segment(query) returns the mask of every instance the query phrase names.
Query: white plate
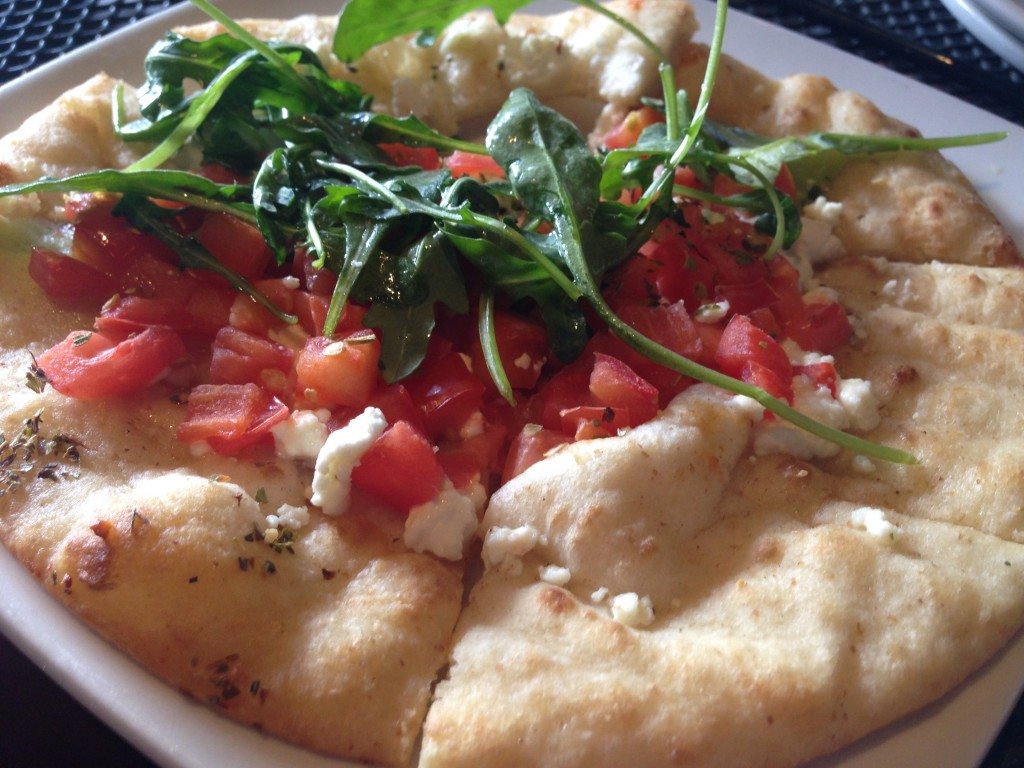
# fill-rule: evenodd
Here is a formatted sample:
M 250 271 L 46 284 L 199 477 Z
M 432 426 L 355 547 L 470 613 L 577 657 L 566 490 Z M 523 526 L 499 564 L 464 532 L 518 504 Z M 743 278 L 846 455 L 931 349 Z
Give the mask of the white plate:
M 207 768 L 211 766 L 244 765 L 248 768 L 359 768 L 353 764 L 326 758 L 287 745 L 230 722 L 163 685 L 103 641 L 54 601 L 7 553 L 0 548 L 0 629 L 50 676 L 156 762 L 167 768 Z M 829 76 L 842 86 L 868 93 L 884 110 L 920 127 L 927 136 L 1005 130 L 1011 135 L 1003 144 L 949 153 L 978 187 L 1019 244 L 1024 244 L 1024 144 L 1024 129 L 930 88 L 822 44 L 740 14 L 732 14 L 725 48 L 774 77 L 809 70 Z M 954 692 L 916 714 L 814 764 L 818 768 L 877 768 L 897 765 L 960 768 L 979 764 L 1019 693 L 1024 679 L 1024 637 L 1019 635 L 1009 647 Z M 134 81 L 140 79 L 142 57 L 153 40 L 170 24 L 192 22 L 199 17 L 190 9 L 173 9 L 50 64 L 0 89 L 0 132 L 6 132 L 59 93 L 101 68 Z M 221 5 L 232 15 L 272 16 L 281 11 L 277 0 L 224 0 Z M 331 0 L 307 0 L 302 10 L 333 12 L 337 4 Z M 707 37 L 714 9 L 701 1 L 697 8 Z
M 1009 32 L 1017 38 L 1024 40 L 1024 0 L 974 0 L 974 4 L 993 20 L 999 23 Z
M 1024 37 L 1017 37 L 1003 27 L 999 21 L 987 15 L 980 4 L 970 0 L 941 0 L 948 10 L 973 34 L 985 45 L 1023 73 L 1024 71 Z

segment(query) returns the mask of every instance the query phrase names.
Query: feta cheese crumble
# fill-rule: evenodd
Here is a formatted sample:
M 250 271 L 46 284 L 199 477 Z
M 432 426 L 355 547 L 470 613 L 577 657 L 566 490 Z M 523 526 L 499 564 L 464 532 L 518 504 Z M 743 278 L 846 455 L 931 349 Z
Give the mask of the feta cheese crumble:
M 330 412 L 323 408 L 317 411 L 297 410 L 290 414 L 287 420 L 271 428 L 271 432 L 274 436 L 276 453 L 282 457 L 314 461 L 328 438 L 328 429 L 325 423 L 330 416 Z
M 898 527 L 886 519 L 884 511 L 880 509 L 871 507 L 858 507 L 851 512 L 851 523 L 856 527 L 864 529 L 869 535 L 886 542 L 894 542 L 901 531 Z
M 487 569 L 495 569 L 511 575 L 518 575 L 522 572 L 523 564 L 521 558 L 545 539 L 534 526 L 525 525 L 514 528 L 495 526 L 488 530 L 483 542 L 482 559 Z
M 727 300 L 723 299 L 718 301 L 700 305 L 694 314 L 694 318 L 697 322 L 709 324 L 715 324 L 722 320 L 728 313 L 730 309 L 730 305 Z
M 641 627 L 650 625 L 655 619 L 652 603 L 649 597 L 645 596 L 641 597 L 636 593 L 630 592 L 617 595 L 611 601 L 611 611 L 613 619 L 626 626 L 633 627 Z
M 543 566 L 538 569 L 538 576 L 541 581 L 557 586 L 563 587 L 569 583 L 571 579 L 571 571 L 567 568 L 552 564 Z
M 431 501 L 412 507 L 406 521 L 403 539 L 407 547 L 414 551 L 422 553 L 429 552 L 445 559 L 456 561 L 462 559 L 465 547 L 473 537 L 478 526 L 477 511 L 481 494 L 471 487 L 461 492 L 447 480 L 438 495 Z
M 310 519 L 309 509 L 305 506 L 299 506 L 287 504 L 283 504 L 278 508 L 276 513 L 268 514 L 266 517 L 268 527 L 273 529 L 288 528 L 294 531 L 299 529 L 307 525 Z
M 351 484 L 351 473 L 363 455 L 388 425 L 383 413 L 378 408 L 368 407 L 345 426 L 331 433 L 317 455 L 312 485 L 311 503 L 321 508 L 324 513 L 331 516 L 337 516 L 345 512 L 348 506 Z

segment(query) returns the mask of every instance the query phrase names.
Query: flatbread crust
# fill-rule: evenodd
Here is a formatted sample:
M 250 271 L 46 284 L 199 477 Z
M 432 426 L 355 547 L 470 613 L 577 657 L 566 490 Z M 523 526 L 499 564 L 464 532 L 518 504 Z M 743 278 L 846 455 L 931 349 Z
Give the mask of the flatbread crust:
M 372 508 L 336 523 L 316 518 L 289 555 L 245 537 L 280 502 L 302 500 L 305 482 L 288 464 L 260 467 L 219 457 L 194 457 L 172 437 L 184 409 L 165 397 L 89 406 L 22 386 L 28 350 L 39 351 L 92 319 L 55 309 L 28 280 L 0 283 L 0 430 L 10 434 L 42 407 L 44 429 L 68 431 L 84 443 L 81 479 L 73 481 L 34 480 L 1 504 L 0 539 L 57 596 L 149 669 L 232 717 L 315 749 L 389 765 L 408 764 L 439 669 L 452 663 L 426 719 L 421 765 L 790 765 L 831 750 L 942 695 L 995 652 L 1024 621 L 1024 502 L 1020 474 L 1024 412 L 992 387 L 1021 380 L 1018 271 L 977 267 L 1017 262 L 1015 246 L 962 175 L 939 155 L 901 155 L 851 164 L 830 183 L 828 196 L 845 204 L 837 233 L 852 256 L 820 274 L 859 316 L 867 338 L 837 361 L 842 375 L 869 377 L 886 398 L 882 425 L 869 436 L 916 452 L 925 465 L 910 469 L 878 465 L 866 475 L 843 456 L 814 466 L 786 457 L 749 458 L 750 419 L 719 394 L 699 386 L 680 397 L 658 421 L 620 438 L 577 444 L 534 467 L 494 496 L 483 527 L 530 524 L 546 536 L 518 577 L 488 570 L 477 584 L 451 638 L 462 595 L 462 570 L 395 545 L 398 522 Z M 417 111 L 443 129 L 470 126 L 498 108 L 506 90 L 521 85 L 599 129 L 656 86 L 654 65 L 613 27 L 586 27 L 586 14 L 576 12 L 540 22 L 521 18 L 502 30 L 484 16 L 458 23 L 433 50 L 388 43 L 352 70 L 327 57 L 333 72 L 359 81 L 393 112 Z M 727 59 L 711 111 L 717 118 L 769 135 L 815 130 L 893 133 L 909 131 L 857 96 L 810 75 L 775 82 Z M 129 163 L 139 151 L 117 142 L 109 128 L 111 79 L 98 75 L 0 142 L 0 176 L 5 183 Z M 680 83 L 697 93 L 704 49 L 686 42 L 695 25 L 687 5 L 667 1 L 619 4 L 680 62 Z M 626 628 L 590 597 L 598 587 L 650 596 L 657 618 L 648 630 Z M 250 22 L 256 32 L 328 51 L 332 21 L 302 16 L 292 22 Z M 896 541 L 879 540 L 851 523 L 854 506 L 879 506 L 900 531 Z M 0 203 L 12 218 L 46 211 L 60 201 L 30 197 Z M 537 582 L 537 567 L 567 565 L 573 576 L 567 589 Z M 261 486 L 271 498 L 263 510 L 251 496 Z M 188 31 L 209 36 L 215 25 Z M 951 302 L 967 286 L 968 301 Z

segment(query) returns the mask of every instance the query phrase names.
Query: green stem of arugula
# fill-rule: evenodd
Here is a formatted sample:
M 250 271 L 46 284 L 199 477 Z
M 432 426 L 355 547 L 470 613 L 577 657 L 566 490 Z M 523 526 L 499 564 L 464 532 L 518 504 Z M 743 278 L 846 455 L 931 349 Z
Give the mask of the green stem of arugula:
M 347 164 L 331 162 L 324 160 L 317 160 L 317 164 L 324 169 L 336 172 L 361 182 L 371 191 L 386 200 L 401 214 L 407 214 L 409 210 L 405 202 L 396 194 L 366 173 Z
M 478 329 L 484 361 L 487 369 L 500 394 L 508 403 L 514 407 L 516 402 L 513 391 L 502 363 L 497 342 L 494 318 L 494 292 L 489 288 L 485 288 L 480 295 Z
M 709 106 L 711 95 L 713 91 L 721 56 L 729 0 L 717 0 L 715 25 L 707 64 L 699 98 L 693 117 L 681 142 L 657 177 L 634 206 L 635 210 L 641 211 L 647 208 L 659 194 L 670 189 L 676 169 L 685 158 L 696 142 Z
M 144 156 L 127 167 L 127 171 L 149 170 L 157 168 L 173 156 L 199 128 L 217 104 L 232 82 L 254 63 L 256 52 L 237 57 L 211 81 L 204 91 L 193 101 L 185 117 L 162 142 Z
M 208 0 L 190 0 L 195 6 L 219 23 L 233 36 L 245 43 L 251 48 L 261 54 L 269 61 L 280 69 L 290 80 L 315 101 L 320 101 L 320 95 L 307 79 L 297 72 L 292 64 L 266 43 L 260 40 L 246 30 L 227 14 Z
M 781 248 L 785 238 L 786 220 L 779 196 L 772 182 L 758 169 L 746 160 L 734 158 L 722 155 L 723 161 L 743 168 L 756 177 L 768 197 L 776 219 L 776 226 L 772 241 L 762 258 L 766 261 L 771 260 Z
M 631 34 L 647 48 L 659 60 L 659 75 L 662 85 L 666 114 L 666 129 L 669 140 L 677 140 L 680 132 L 680 123 L 678 105 L 676 97 L 676 82 L 672 63 L 661 48 L 636 26 L 620 15 L 592 0 L 574 0 L 577 4 L 607 18 Z
M 377 249 L 386 231 L 386 225 L 378 223 L 372 227 L 369 233 L 361 241 L 358 247 L 353 253 L 346 244 L 346 252 L 353 254 L 340 269 L 324 323 L 323 335 L 329 337 L 333 335 L 352 289 L 367 260 L 369 253 Z

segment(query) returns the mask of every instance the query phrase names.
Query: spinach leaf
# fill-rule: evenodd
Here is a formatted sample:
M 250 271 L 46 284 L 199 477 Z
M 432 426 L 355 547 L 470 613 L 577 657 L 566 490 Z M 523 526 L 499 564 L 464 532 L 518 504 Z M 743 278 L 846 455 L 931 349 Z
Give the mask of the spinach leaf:
M 513 12 L 528 4 L 529 0 L 391 0 L 384 9 L 378 0 L 350 0 L 343 8 L 339 18 L 333 44 L 333 52 L 342 61 L 352 62 L 376 45 L 407 34 L 426 32 L 425 40 L 434 37 L 459 17 L 472 10 L 486 7 L 492 10 L 499 23 L 504 24 Z

